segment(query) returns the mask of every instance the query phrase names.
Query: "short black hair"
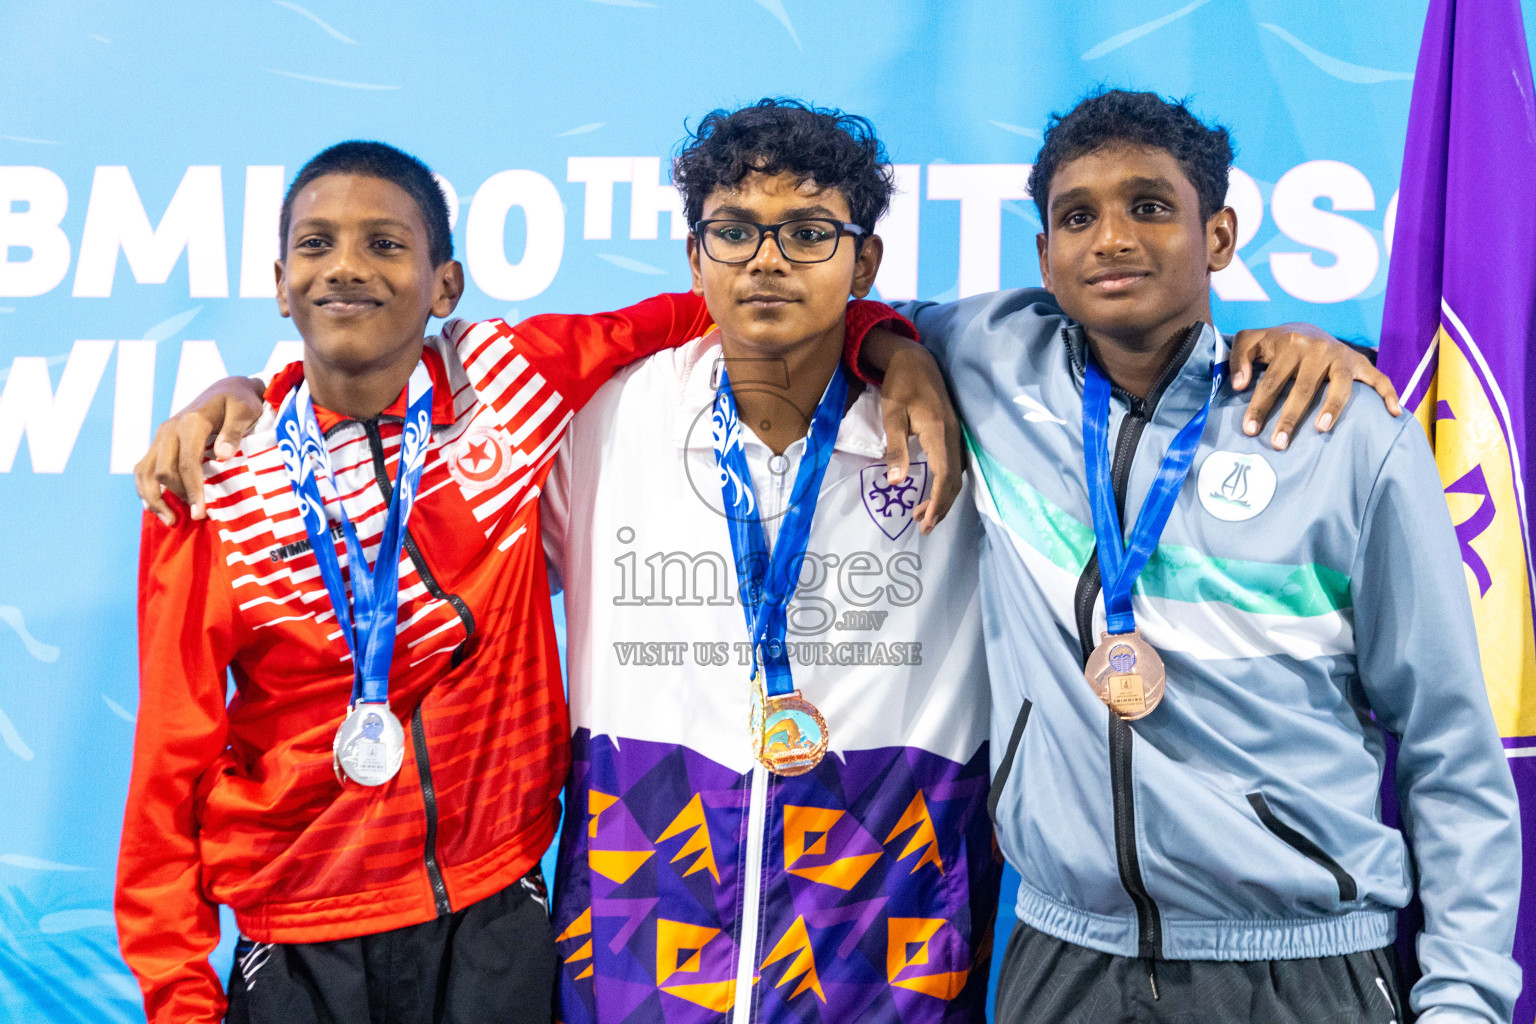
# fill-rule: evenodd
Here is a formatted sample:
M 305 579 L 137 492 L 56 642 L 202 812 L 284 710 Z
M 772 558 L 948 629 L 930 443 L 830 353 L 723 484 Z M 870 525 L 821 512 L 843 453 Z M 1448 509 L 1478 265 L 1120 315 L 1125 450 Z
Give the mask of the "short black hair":
M 1226 127 L 1206 124 L 1189 111 L 1185 101 L 1166 100 L 1155 93 L 1100 89 L 1084 98 L 1069 113 L 1052 115 L 1027 184 L 1046 231 L 1049 224 L 1047 205 L 1051 181 L 1061 164 L 1116 144 L 1133 145 L 1165 150 L 1176 160 L 1198 195 L 1202 222 L 1206 221 L 1224 206 L 1234 150 Z
M 754 171 L 768 175 L 793 174 L 799 183 L 812 181 L 819 187 L 840 190 L 849 204 L 851 221 L 871 233 L 888 207 L 894 187 L 894 170 L 872 124 L 864 118 L 786 98 L 768 98 L 734 111 L 718 109 L 706 115 L 682 145 L 673 162 L 673 179 L 682 196 L 687 223 L 691 226 L 701 218 L 705 201 L 714 188 L 732 188 Z
M 376 178 L 398 185 L 416 202 L 427 230 L 428 254 L 434 267 L 440 266 L 453 256 L 450 221 L 447 202 L 443 192 L 430 169 L 419 159 L 397 148 L 377 141 L 351 140 L 333 145 L 314 156 L 301 168 L 284 196 L 280 219 L 280 254 L 286 260 L 287 239 L 295 196 L 312 181 L 328 174 L 349 174 Z

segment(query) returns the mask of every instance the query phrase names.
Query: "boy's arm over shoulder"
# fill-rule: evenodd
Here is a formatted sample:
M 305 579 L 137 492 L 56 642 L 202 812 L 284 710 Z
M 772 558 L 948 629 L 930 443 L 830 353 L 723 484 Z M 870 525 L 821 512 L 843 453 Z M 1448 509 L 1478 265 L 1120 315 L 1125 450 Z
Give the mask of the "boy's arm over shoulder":
M 121 951 L 143 990 L 148 1024 L 215 1024 L 224 1017 L 225 994 L 207 959 L 220 940 L 218 908 L 204 897 L 194 796 L 202 777 L 226 747 L 225 674 L 235 648 L 235 612 L 214 522 L 189 520 L 182 506 L 176 526 L 167 527 L 149 512 L 143 518 L 139 580 L 140 693 L 132 770 L 118 865 L 115 905 Z
M 1380 723 L 1400 738 L 1396 780 L 1426 920 L 1416 945 L 1423 976 L 1413 989 L 1411 1003 L 1423 1020 L 1509 1021 L 1521 987 L 1521 971 L 1510 957 L 1521 881 L 1519 811 L 1510 771 L 1489 707 L 1459 549 L 1432 454 L 1417 420 L 1408 417 L 1391 424 L 1396 433 L 1369 489 L 1351 580 L 1360 678 Z
M 456 320 L 444 325 L 444 335 L 454 344 L 477 392 L 500 412 L 523 395 L 524 379 L 538 373 L 560 395 L 570 412 L 580 408 L 619 368 L 665 348 L 677 347 L 705 333 L 712 323 L 703 299 L 690 293 L 661 294 L 619 310 L 591 315 L 543 314 L 513 326 L 496 319 L 473 324 Z

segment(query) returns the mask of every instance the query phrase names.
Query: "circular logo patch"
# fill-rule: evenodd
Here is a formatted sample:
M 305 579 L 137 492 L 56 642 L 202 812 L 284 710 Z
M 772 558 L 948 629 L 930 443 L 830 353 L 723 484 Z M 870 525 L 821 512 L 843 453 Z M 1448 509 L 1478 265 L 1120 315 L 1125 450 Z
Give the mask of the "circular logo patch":
M 1216 451 L 1207 456 L 1200 468 L 1197 479 L 1197 489 L 1200 501 L 1205 510 L 1218 519 L 1230 522 L 1244 521 L 1255 517 L 1270 504 L 1276 488 L 1276 475 L 1263 456 L 1229 451 Z
M 453 448 L 448 459 L 450 473 L 462 489 L 470 491 L 484 490 L 505 480 L 514 469 L 514 457 L 510 446 L 501 433 L 486 427 L 471 427 Z

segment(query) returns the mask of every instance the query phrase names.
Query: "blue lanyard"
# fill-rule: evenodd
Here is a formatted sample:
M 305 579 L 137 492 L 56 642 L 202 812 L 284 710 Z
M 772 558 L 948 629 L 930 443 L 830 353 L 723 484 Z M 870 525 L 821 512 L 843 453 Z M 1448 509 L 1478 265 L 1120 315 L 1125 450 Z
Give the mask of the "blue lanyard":
M 408 382 L 408 407 L 402 431 L 396 480 L 374 566 L 371 571 L 351 520 L 342 508 L 341 524 L 348 554 L 352 599 L 348 600 L 347 587 L 331 536 L 323 499 L 317 483 L 317 475 L 325 478 L 333 493 L 338 493 L 324 437 L 317 422 L 307 382 L 283 404 L 279 414 L 278 445 L 291 488 L 303 512 L 305 529 L 344 637 L 353 656 L 354 678 L 351 703 L 387 703 L 389 675 L 397 630 L 399 565 L 407 525 L 420 480 L 431 435 L 432 385 L 426 367 L 419 364 Z
M 1220 386 L 1226 364 L 1214 361 L 1211 371 L 1211 391 L 1204 404 L 1177 433 L 1140 510 L 1128 541 L 1122 538 L 1119 515 L 1113 489 L 1108 436 L 1111 384 L 1091 356 L 1087 361 L 1082 422 L 1087 479 L 1109 633 L 1126 634 L 1136 629 L 1131 603 L 1132 588 L 1164 530 L 1196 454 L 1215 394 Z
M 782 696 L 794 690 L 786 643 L 788 603 L 796 588 L 807 549 L 812 521 L 847 400 L 848 384 L 841 367 L 833 375 L 815 411 L 807 436 L 807 446 L 794 481 L 789 508 L 785 513 L 770 557 L 760 519 L 743 442 L 741 425 L 727 375 L 723 370 L 712 414 L 713 440 L 743 609 L 752 642 L 763 667 L 767 696 Z

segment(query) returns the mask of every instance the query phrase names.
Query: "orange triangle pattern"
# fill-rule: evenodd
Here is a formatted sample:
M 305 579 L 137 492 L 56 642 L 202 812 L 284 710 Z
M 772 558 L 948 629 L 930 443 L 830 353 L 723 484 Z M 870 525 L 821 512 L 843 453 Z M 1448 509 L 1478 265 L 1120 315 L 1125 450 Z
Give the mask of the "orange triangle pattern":
M 676 973 L 697 973 L 700 969 L 702 949 L 720 933 L 720 929 L 686 923 L 662 918 L 657 918 L 656 971 L 657 985 L 661 986 Z M 678 954 L 685 951 L 689 954 L 683 964 L 678 962 Z M 684 986 L 692 989 L 699 986 Z
M 654 854 L 654 850 L 620 851 L 588 850 L 589 867 L 603 877 L 618 884 L 623 884 Z
M 590 906 L 580 915 L 556 938 L 556 943 L 591 935 L 592 931 L 591 921 L 592 916 Z M 591 961 L 594 955 L 593 941 L 590 937 L 575 951 L 563 961 L 568 964 L 583 960 Z M 577 976 L 577 980 L 592 976 L 594 964 L 589 962 Z
M 561 942 L 584 935 L 590 935 L 592 930 L 592 913 L 590 907 L 584 910 L 554 941 Z
M 823 1004 L 827 1001 L 817 973 L 807 929 L 803 917 L 796 918 L 761 964 L 765 968 L 792 955 L 795 955 L 775 988 L 781 987 L 797 977 L 802 978 L 801 983 L 790 994 L 791 1000 L 808 990 L 814 991 Z
M 792 867 L 802 856 L 824 854 L 826 834 L 846 812 L 832 809 L 791 805 L 784 805 L 784 840 L 785 864 Z M 806 840 L 808 833 L 820 833 L 818 837 L 808 846 Z
M 946 1000 L 954 999 L 963 989 L 970 973 L 969 969 L 900 979 L 898 975 L 908 967 L 923 966 L 929 963 L 929 941 L 947 921 L 940 918 L 893 918 L 888 919 L 888 939 L 887 960 L 888 980 L 891 985 Z M 916 951 L 909 954 L 908 948 L 918 946 Z
M 827 834 L 846 812 L 827 808 L 784 805 L 784 852 L 786 871 L 790 874 L 847 891 L 852 889 L 882 855 L 878 852 L 842 858 L 826 865 L 795 867 L 803 857 L 825 855 Z M 807 837 L 815 836 L 808 845 Z
M 918 790 L 899 821 L 886 838 L 883 845 L 891 843 L 898 835 L 916 826 L 915 830 L 896 860 L 900 860 L 926 845 L 926 850 L 909 872 L 914 874 L 923 866 L 930 863 L 936 866 L 942 876 L 944 872 L 934 825 L 922 792 Z
M 702 805 L 701 794 L 695 794 L 692 799 L 657 839 L 658 843 L 674 837 L 690 829 L 694 830 L 692 835 L 671 859 L 672 864 L 691 854 L 700 854 L 684 873 L 684 878 L 701 870 L 708 870 L 717 885 L 721 882 Z
M 888 939 L 887 958 L 888 982 L 895 984 L 899 973 L 908 966 L 926 964 L 928 953 L 927 941 L 946 923 L 942 918 L 901 918 L 893 917 L 888 919 Z M 907 951 L 908 945 L 921 943 L 920 949 L 909 957 Z
M 588 791 L 588 810 L 589 818 L 588 829 L 589 837 L 596 838 L 600 814 L 620 800 L 618 796 L 602 793 L 594 789 Z
M 668 986 L 660 990 L 664 992 L 718 1013 L 723 1013 L 732 1009 L 734 1005 L 735 979 L 726 981 Z
M 938 998 L 946 1001 L 955 999 L 964 988 L 970 972 L 966 970 L 957 971 L 893 981 L 892 985 Z
M 882 856 L 879 852 L 840 859 L 826 866 L 798 868 L 787 868 L 788 873 L 822 884 L 848 891 L 852 889 L 868 871 Z

